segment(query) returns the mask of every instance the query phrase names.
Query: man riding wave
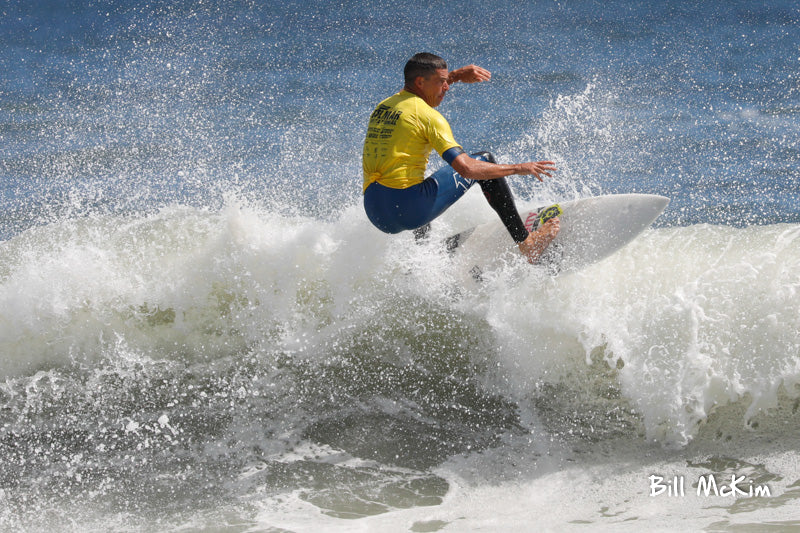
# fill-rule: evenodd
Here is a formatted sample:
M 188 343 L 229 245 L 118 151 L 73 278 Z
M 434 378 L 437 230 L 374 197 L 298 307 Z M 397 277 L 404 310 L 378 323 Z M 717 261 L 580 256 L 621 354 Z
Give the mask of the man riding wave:
M 528 232 L 519 214 L 505 177 L 511 175 L 533 175 L 540 181 L 556 169 L 552 161 L 544 161 L 497 165 L 491 153 L 481 152 L 467 155 L 460 144 L 455 141 L 449 123 L 435 108 L 440 104 L 452 84 L 458 82 L 471 83 L 487 81 L 491 78 L 490 72 L 473 64 L 450 72 L 442 58 L 433 54 L 419 52 L 408 61 L 404 69 L 405 86 L 400 92 L 382 101 L 371 114 L 363 149 L 363 186 L 365 210 L 370 221 L 381 231 L 392 234 L 414 229 L 416 235 L 425 234 L 430 223 L 460 198 L 475 182 L 479 183 L 488 202 L 498 214 L 512 238 L 528 261 L 534 264 L 559 231 L 559 218 L 552 218 L 532 232 Z M 431 149 L 436 150 L 449 165 L 428 177 L 424 177 Z

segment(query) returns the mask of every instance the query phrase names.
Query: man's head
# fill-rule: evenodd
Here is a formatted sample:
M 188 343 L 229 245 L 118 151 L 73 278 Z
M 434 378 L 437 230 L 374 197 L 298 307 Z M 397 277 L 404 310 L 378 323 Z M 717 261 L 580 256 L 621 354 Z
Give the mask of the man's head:
M 449 88 L 447 80 L 449 74 L 445 60 L 438 56 L 428 53 L 418 53 L 407 62 L 404 69 L 405 89 L 421 97 L 432 107 L 438 106 Z

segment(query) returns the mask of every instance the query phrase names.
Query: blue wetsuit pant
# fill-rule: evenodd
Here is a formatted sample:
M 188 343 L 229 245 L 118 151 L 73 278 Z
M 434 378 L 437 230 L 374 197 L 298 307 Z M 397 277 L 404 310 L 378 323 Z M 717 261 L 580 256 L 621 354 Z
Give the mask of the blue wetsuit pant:
M 461 176 L 449 165 L 439 170 L 419 184 L 403 189 L 394 189 L 373 182 L 364 193 L 364 207 L 369 220 L 381 231 L 392 234 L 423 227 L 439 216 L 454 203 L 473 185 L 478 181 L 487 200 L 498 214 L 515 242 L 521 242 L 529 235 L 516 208 L 509 186 L 504 178 L 489 180 L 471 180 Z M 484 161 L 495 162 L 492 154 L 484 151 L 470 156 Z

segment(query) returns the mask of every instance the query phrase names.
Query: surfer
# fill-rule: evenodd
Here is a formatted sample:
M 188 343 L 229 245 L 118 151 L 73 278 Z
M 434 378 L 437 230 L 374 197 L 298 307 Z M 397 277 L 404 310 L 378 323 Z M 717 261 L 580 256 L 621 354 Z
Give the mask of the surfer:
M 381 102 L 371 114 L 363 149 L 364 205 L 368 218 L 381 231 L 392 234 L 411 229 L 418 238 L 426 234 L 432 221 L 459 199 L 474 183 L 479 182 L 486 199 L 499 216 L 516 244 L 529 262 L 534 264 L 559 231 L 559 218 L 552 218 L 533 232 L 528 232 L 516 208 L 512 194 L 505 177 L 511 175 L 533 175 L 540 181 L 556 169 L 552 161 L 543 161 L 514 164 L 497 164 L 492 154 L 484 151 L 468 155 L 454 139 L 449 123 L 435 108 L 440 104 L 452 84 L 457 82 L 470 83 L 489 81 L 491 73 L 475 64 L 449 71 L 443 58 L 429 53 L 418 53 L 404 65 L 404 89 Z M 430 150 L 435 149 L 449 165 L 424 178 Z

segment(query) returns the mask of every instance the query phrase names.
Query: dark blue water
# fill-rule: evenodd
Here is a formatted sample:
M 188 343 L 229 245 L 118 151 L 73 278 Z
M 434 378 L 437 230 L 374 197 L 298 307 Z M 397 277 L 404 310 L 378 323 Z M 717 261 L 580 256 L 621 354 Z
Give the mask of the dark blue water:
M 0 9 L 0 377 L 0 529 L 263 529 L 307 531 L 378 527 L 408 531 L 478 527 L 495 518 L 512 530 L 536 519 L 555 530 L 567 523 L 610 525 L 629 519 L 638 527 L 652 527 L 639 485 L 658 466 L 758 472 L 785 496 L 744 510 L 725 501 L 727 526 L 744 516 L 757 523 L 796 504 L 797 477 L 790 466 L 797 443 L 798 273 L 797 239 L 800 209 L 800 9 L 795 1 L 671 2 L 351 2 L 157 1 L 26 2 L 11 0 Z M 446 257 L 371 229 L 361 209 L 361 151 L 367 117 L 378 101 L 400 89 L 403 63 L 417 51 L 437 52 L 454 67 L 475 63 L 492 71 L 490 83 L 454 86 L 440 108 L 464 148 L 492 150 L 502 162 L 554 159 L 560 171 L 544 184 L 514 176 L 512 186 L 522 201 L 546 201 L 608 193 L 649 192 L 672 199 L 656 227 L 599 269 L 547 280 L 511 265 L 478 290 L 458 286 Z M 589 496 L 575 499 L 551 477 L 596 479 L 600 467 L 616 495 L 588 483 Z M 698 528 L 718 524 L 701 502 L 666 511 Z M 479 211 L 468 200 L 449 211 L 443 227 L 466 225 Z M 552 504 L 530 504 L 540 494 Z
M 139 211 L 177 202 L 205 206 L 220 206 L 222 191 L 237 190 L 256 200 L 279 197 L 279 202 L 322 217 L 356 201 L 363 118 L 375 101 L 397 89 L 403 62 L 416 50 L 434 50 L 456 66 L 475 61 L 494 72 L 491 84 L 454 88 L 443 109 L 463 145 L 497 151 L 501 157 L 551 157 L 547 146 L 532 146 L 534 153 L 502 154 L 507 145 L 542 126 L 542 112 L 559 96 L 575 95 L 593 83 L 600 122 L 580 124 L 586 132 L 563 132 L 561 158 L 577 169 L 574 177 L 606 192 L 644 191 L 668 195 L 674 202 L 663 223 L 761 224 L 797 220 L 798 106 L 798 12 L 793 2 L 734 2 L 719 6 L 689 2 L 561 3 L 501 4 L 488 9 L 476 5 L 433 5 L 423 17 L 418 8 L 402 5 L 299 3 L 256 6 L 247 2 L 181 3 L 75 3 L 33 4 L 11 2 L 2 21 L 2 133 L 3 233 L 7 236 L 44 218 L 81 210 Z M 591 127 L 610 129 L 614 150 L 594 150 Z

